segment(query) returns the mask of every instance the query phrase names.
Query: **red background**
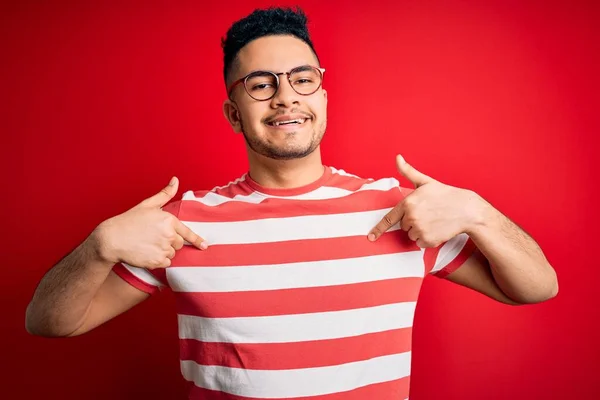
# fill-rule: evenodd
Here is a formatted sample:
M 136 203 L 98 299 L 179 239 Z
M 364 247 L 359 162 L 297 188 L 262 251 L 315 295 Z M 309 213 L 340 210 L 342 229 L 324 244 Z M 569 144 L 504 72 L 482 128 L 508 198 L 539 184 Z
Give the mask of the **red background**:
M 324 162 L 362 176 L 377 177 L 395 175 L 394 155 L 400 151 L 415 167 L 444 182 L 477 191 L 536 238 L 559 273 L 560 296 L 544 304 L 516 308 L 501 305 L 471 291 L 432 277 L 423 286 L 415 323 L 412 399 L 600 399 L 596 256 L 598 213 L 598 169 L 593 157 L 597 154 L 600 36 L 596 2 L 439 1 L 369 2 L 300 1 L 311 19 L 312 35 L 326 71 L 325 87 L 329 90 L 329 128 L 322 146 Z M 247 5 L 245 1 L 128 3 L 34 2 L 14 1 L 3 6 L 0 34 L 2 42 L 2 167 L 4 248 L 0 300 L 2 307 L 2 397 L 80 399 L 183 398 L 172 296 L 164 293 L 86 335 L 64 341 L 31 337 L 24 330 L 24 310 L 41 275 L 75 246 L 102 220 L 121 212 L 161 189 L 173 174 L 181 179 L 180 191 L 223 185 L 245 172 L 247 165 L 242 137 L 232 133 L 220 111 L 223 98 L 221 38 L 231 23 L 267 1 Z

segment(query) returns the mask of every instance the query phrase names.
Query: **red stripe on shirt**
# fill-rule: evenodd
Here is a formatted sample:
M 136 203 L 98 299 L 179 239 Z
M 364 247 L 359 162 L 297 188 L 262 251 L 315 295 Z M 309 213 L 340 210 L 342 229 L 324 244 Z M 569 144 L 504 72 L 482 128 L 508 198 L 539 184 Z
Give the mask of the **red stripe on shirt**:
M 377 357 L 403 353 L 411 350 L 412 328 L 398 329 L 343 338 L 301 342 L 279 343 L 235 343 L 204 342 L 191 339 L 180 339 L 181 360 L 191 360 L 201 365 L 208 365 L 257 370 L 279 370 L 322 367 L 366 360 Z
M 205 389 L 197 387 L 192 383 L 190 383 L 190 394 L 189 399 L 194 400 L 366 400 L 403 400 L 408 398 L 409 394 L 410 377 L 403 378 L 387 382 L 374 384 L 366 386 L 349 391 L 325 395 L 288 398 L 270 398 L 266 399 L 262 398 L 239 396 L 217 391 Z
M 432 275 L 440 278 L 444 278 L 461 267 L 474 252 L 476 250 L 476 246 L 470 237 L 466 242 L 463 248 L 459 254 L 446 266 Z
M 353 191 L 357 190 L 365 184 L 375 181 L 350 175 L 343 175 L 339 173 L 334 173 L 330 167 L 324 167 L 326 168 L 322 176 L 316 181 L 304 187 L 292 189 L 272 189 L 263 187 L 254 181 L 246 174 L 239 178 L 244 178 L 235 183 L 233 181 L 229 184 L 225 186 L 215 188 L 209 191 L 205 190 L 194 191 L 195 197 L 202 197 L 210 191 L 224 197 L 231 198 L 241 195 L 247 195 L 253 192 L 258 191 L 270 195 L 276 195 L 289 196 L 308 192 L 312 188 L 316 189 L 320 187 L 335 187 Z
M 374 190 L 356 192 L 340 198 L 316 200 L 301 200 L 274 198 L 266 198 L 257 204 L 240 201 L 229 201 L 216 206 L 209 206 L 194 200 L 182 200 L 183 205 L 179 212 L 179 219 L 183 221 L 200 222 L 229 222 L 253 220 L 269 218 L 281 218 L 312 215 L 327 215 L 371 211 L 393 207 L 401 200 L 402 196 L 398 188 L 393 188 L 386 191 Z
M 336 311 L 363 308 L 403 302 L 417 302 L 422 279 L 413 277 L 331 286 L 286 289 L 228 292 L 176 293 L 177 311 L 180 314 L 211 318 L 271 316 Z
M 214 245 L 205 250 L 200 250 L 191 246 L 186 246 L 178 251 L 172 262 L 172 266 L 222 266 L 261 265 L 341 259 L 416 251 L 420 251 L 419 247 L 408 237 L 407 233 L 401 230 L 384 233 L 376 242 L 368 242 L 367 235 L 332 238 L 309 239 L 280 242 L 224 245 Z

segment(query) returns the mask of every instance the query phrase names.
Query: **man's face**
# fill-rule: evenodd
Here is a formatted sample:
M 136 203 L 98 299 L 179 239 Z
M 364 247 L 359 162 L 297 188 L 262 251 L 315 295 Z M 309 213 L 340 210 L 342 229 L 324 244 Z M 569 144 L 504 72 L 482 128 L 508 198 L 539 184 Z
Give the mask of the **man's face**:
M 242 132 L 251 151 L 272 159 L 281 160 L 303 158 L 318 148 L 326 128 L 327 93 L 322 87 L 310 95 L 302 95 L 294 91 L 286 75 L 279 75 L 279 87 L 273 98 L 263 101 L 253 99 L 245 90 L 243 83 L 236 86 L 231 93 L 231 100 L 225 101 L 224 112 L 236 132 Z M 254 71 L 288 72 L 296 67 L 307 65 L 318 66 L 316 58 L 307 44 L 293 36 L 266 36 L 253 41 L 239 51 L 237 67 L 234 71 L 231 81 L 235 81 Z M 304 119 L 303 123 L 286 124 L 285 120 Z

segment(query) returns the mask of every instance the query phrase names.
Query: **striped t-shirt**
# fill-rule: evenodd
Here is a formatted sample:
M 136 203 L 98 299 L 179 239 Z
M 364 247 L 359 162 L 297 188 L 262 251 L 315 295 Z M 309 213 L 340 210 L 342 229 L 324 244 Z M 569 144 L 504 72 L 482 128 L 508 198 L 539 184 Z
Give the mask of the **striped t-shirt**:
M 152 293 L 165 286 L 175 293 L 180 344 L 181 373 L 190 386 L 189 398 L 207 400 L 285 399 L 320 400 L 405 400 L 409 394 L 412 326 L 416 303 L 423 278 L 431 273 L 444 277 L 460 266 L 475 249 L 467 234 L 460 234 L 437 248 L 421 249 L 396 225 L 374 242 L 367 241 L 368 232 L 411 190 L 399 187 L 397 179 L 364 179 L 327 166 L 322 177 L 312 184 L 294 189 L 270 189 L 262 187 L 247 174 L 226 186 L 207 191 L 185 192 L 183 198 L 164 207 L 209 243 L 208 249 L 203 251 L 189 245 L 178 251 L 169 268 L 150 271 L 119 264 L 114 269 L 122 278 L 139 289 Z

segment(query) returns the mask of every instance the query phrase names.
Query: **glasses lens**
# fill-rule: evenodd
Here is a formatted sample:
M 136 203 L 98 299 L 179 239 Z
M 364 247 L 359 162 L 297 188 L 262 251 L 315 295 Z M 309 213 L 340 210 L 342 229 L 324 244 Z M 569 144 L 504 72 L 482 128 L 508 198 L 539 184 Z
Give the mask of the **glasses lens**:
M 321 82 L 322 76 L 319 70 L 313 67 L 305 66 L 294 70 L 290 75 L 290 82 L 295 90 L 300 94 L 307 95 L 314 93 L 320 86 Z
M 246 89 L 250 96 L 257 100 L 264 100 L 268 99 L 273 96 L 277 89 L 277 79 L 275 75 L 268 72 L 259 71 L 254 73 L 248 77 L 245 83 Z

